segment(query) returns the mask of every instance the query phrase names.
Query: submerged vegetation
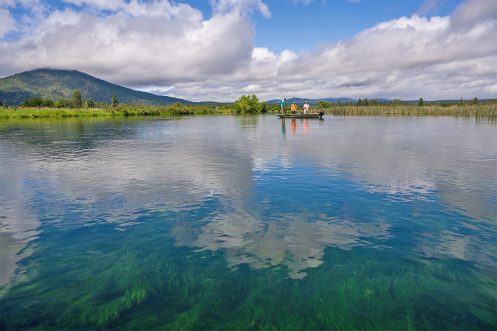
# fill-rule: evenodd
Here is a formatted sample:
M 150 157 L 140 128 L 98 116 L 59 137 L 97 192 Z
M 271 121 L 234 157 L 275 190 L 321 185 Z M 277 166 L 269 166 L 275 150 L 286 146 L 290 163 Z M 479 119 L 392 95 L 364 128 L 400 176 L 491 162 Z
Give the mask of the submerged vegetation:
M 359 248 L 348 251 L 329 247 L 326 256 L 328 261 L 300 282 L 286 276 L 287 272 L 284 267 L 271 269 L 249 270 L 246 265 L 232 271 L 226 266 L 222 254 L 213 252 L 190 254 L 185 249 L 174 245 L 170 227 L 176 221 L 196 214 L 153 214 L 149 217 L 136 220 L 137 225 L 127 231 L 116 231 L 111 224 L 76 229 L 66 232 L 55 227 L 46 227 L 32 257 L 23 261 L 26 272 L 24 280 L 13 286 L 0 300 L 0 329 L 37 329 L 41 327 L 61 329 L 114 329 L 147 330 L 161 328 L 168 330 L 254 330 L 450 330 L 491 329 L 495 324 L 495 293 L 492 289 L 493 280 L 476 272 L 462 262 L 442 263 L 435 260 L 423 262 L 404 260 L 402 264 L 391 264 L 396 252 L 376 252 Z M 466 309 L 475 301 L 481 302 L 479 308 L 474 310 Z

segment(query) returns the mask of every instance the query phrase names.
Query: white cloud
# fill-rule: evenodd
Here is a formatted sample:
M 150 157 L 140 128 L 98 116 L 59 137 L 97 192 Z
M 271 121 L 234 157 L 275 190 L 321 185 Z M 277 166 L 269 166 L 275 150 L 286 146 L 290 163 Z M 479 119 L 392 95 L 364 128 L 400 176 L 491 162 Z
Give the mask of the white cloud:
M 401 18 L 380 24 L 362 32 L 352 39 L 332 45 L 312 53 L 296 54 L 290 51 L 285 51 L 280 54 L 276 54 L 265 48 L 255 48 L 249 65 L 226 77 L 221 77 L 215 86 L 233 86 L 232 90 L 239 94 L 240 88 L 256 84 L 260 91 L 259 95 L 263 100 L 283 95 L 309 97 L 340 96 L 360 97 L 365 96 L 412 98 L 424 97 L 429 99 L 448 98 L 493 97 L 496 83 L 497 69 L 492 63 L 497 63 L 497 22 L 486 18 L 470 20 L 468 24 L 455 26 L 451 23 L 453 17 L 434 17 L 430 19 L 418 16 Z M 180 87 L 177 92 L 184 92 L 188 93 Z M 208 89 L 213 92 L 213 83 Z M 195 92 L 202 93 L 201 88 Z
M 461 27 L 463 28 L 469 25 L 481 23 L 485 21 L 491 22 L 495 25 L 497 18 L 497 1 L 489 0 L 467 0 L 459 5 L 451 17 L 451 23 L 453 27 L 457 28 Z
M 23 29 L 19 40 L 0 42 L 0 74 L 6 75 L 14 72 L 41 67 L 78 69 L 114 82 L 151 91 L 166 91 L 169 95 L 195 100 L 232 100 L 249 91 L 256 91 L 261 100 L 283 96 L 321 97 L 334 96 L 366 97 L 417 98 L 421 96 L 427 99 L 450 98 L 494 97 L 497 78 L 497 3 L 493 0 L 468 0 L 460 5 L 451 16 L 428 18 L 416 15 L 384 22 L 361 32 L 351 39 L 300 54 L 288 49 L 276 54 L 268 48 L 253 46 L 255 27 L 249 18 L 256 10 L 269 18 L 270 10 L 262 0 L 212 0 L 213 16 L 207 19 L 197 10 L 189 5 L 166 1 L 146 2 L 114 0 L 65 0 L 81 7 L 78 11 L 71 9 L 49 11 L 38 0 L 24 0 L 38 3 L 37 14 L 21 18 Z
M 14 29 L 15 27 L 15 21 L 8 10 L 0 8 L 0 38 L 1 38 L 8 32 Z
M 88 12 L 78 12 L 70 9 L 52 11 L 41 22 L 17 41 L 0 43 L 0 67 L 10 71 L 24 70 L 36 67 L 75 68 L 121 83 L 138 85 L 142 84 L 176 82 L 200 79 L 207 79 L 215 75 L 226 74 L 245 61 L 249 61 L 252 50 L 253 27 L 249 20 L 237 12 L 231 12 L 215 15 L 210 20 L 204 20 L 201 12 L 187 5 L 178 5 L 165 1 L 145 3 L 131 2 L 110 15 L 99 15 Z
M 260 12 L 263 16 L 267 17 L 271 17 L 271 12 L 268 6 L 261 0 L 210 0 L 212 6 L 215 12 L 223 14 L 235 11 L 244 14 L 249 14 L 256 10 Z
M 91 6 L 102 9 L 108 9 L 113 10 L 120 9 L 124 7 L 126 7 L 127 3 L 121 0 L 63 0 L 64 2 L 72 4 L 79 6 L 88 5 L 86 6 Z
M 14 0 L 0 0 L 0 7 L 10 7 L 15 5 L 15 4 Z

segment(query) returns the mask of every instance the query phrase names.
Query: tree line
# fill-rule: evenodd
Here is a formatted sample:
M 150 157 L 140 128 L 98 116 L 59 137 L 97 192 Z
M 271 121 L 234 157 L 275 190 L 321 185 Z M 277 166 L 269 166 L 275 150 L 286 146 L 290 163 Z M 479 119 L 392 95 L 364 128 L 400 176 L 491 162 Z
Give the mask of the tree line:
M 416 101 L 404 101 L 397 99 L 386 101 L 382 101 L 374 99 L 368 100 L 368 98 L 359 98 L 356 102 L 344 103 L 339 103 L 338 105 L 353 105 L 362 107 L 384 105 L 389 106 L 394 106 L 409 105 L 416 104 Z M 456 100 L 438 101 L 426 102 L 423 98 L 419 98 L 417 102 L 417 106 L 424 106 L 430 104 L 436 104 L 441 106 L 458 105 L 460 106 L 465 105 L 477 105 L 481 103 L 492 104 L 496 104 L 497 100 L 486 100 L 482 102 L 476 97 L 471 100 L 465 100 L 461 99 L 457 101 Z M 316 103 L 315 107 L 320 108 L 330 108 L 336 105 L 328 102 L 320 101 Z
M 235 113 L 243 114 L 250 113 L 262 113 L 270 111 L 280 111 L 280 106 L 276 104 L 268 104 L 265 102 L 260 102 L 256 95 L 244 95 L 234 102 L 233 106 Z M 412 101 L 408 102 L 397 99 L 387 101 L 383 101 L 375 99 L 361 98 L 354 102 L 333 104 L 325 101 L 318 101 L 314 106 L 314 108 L 321 109 L 329 109 L 341 105 L 358 106 L 362 107 L 383 105 L 390 106 L 394 106 L 411 105 L 416 104 L 416 101 Z M 425 102 L 423 98 L 419 98 L 417 105 L 421 107 L 430 104 L 436 104 L 440 106 L 459 105 L 477 105 L 481 102 L 476 97 L 471 100 L 463 100 L 462 98 L 458 101 L 432 102 Z M 497 103 L 497 100 L 486 100 L 485 103 Z
M 27 99 L 22 103 L 22 106 L 27 107 L 36 107 L 59 108 L 94 108 L 94 107 L 106 105 L 105 103 L 98 103 L 91 99 L 83 99 L 80 90 L 75 90 L 69 99 L 61 99 L 53 100 L 49 98 L 37 96 Z M 112 94 L 111 104 L 114 108 L 119 105 L 119 102 L 116 94 Z M 0 102 L 0 106 L 2 105 Z
M 83 99 L 80 90 L 75 90 L 69 99 L 61 99 L 53 100 L 49 98 L 36 96 L 25 100 L 21 106 L 28 107 L 61 108 L 84 108 L 107 107 L 109 103 L 96 102 L 91 99 Z M 273 112 L 281 110 L 279 104 L 269 104 L 265 102 L 260 102 L 257 96 L 253 95 L 243 95 L 233 103 L 233 109 L 234 113 L 243 114 Z M 391 106 L 411 105 L 416 103 L 415 101 L 404 101 L 397 99 L 386 101 L 364 98 L 360 98 L 356 101 L 336 104 L 323 101 L 319 101 L 313 106 L 318 109 L 326 109 L 334 107 L 338 105 L 353 105 L 362 107 L 382 105 Z M 476 97 L 471 100 L 463 100 L 462 98 L 458 101 L 426 102 L 421 98 L 417 101 L 417 105 L 421 107 L 430 104 L 436 104 L 441 106 L 458 105 L 477 105 L 481 103 L 496 104 L 497 100 L 486 100 L 482 102 Z M 109 104 L 113 107 L 117 107 L 120 104 L 116 94 L 113 94 Z M 7 102 L 0 102 L 0 106 L 7 107 Z

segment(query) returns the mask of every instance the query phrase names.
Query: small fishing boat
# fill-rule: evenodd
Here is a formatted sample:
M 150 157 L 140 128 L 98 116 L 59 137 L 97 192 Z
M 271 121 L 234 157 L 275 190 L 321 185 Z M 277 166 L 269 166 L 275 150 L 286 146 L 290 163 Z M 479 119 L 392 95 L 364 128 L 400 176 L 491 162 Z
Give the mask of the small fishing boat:
M 293 114 L 278 114 L 279 119 L 280 118 L 299 119 L 323 119 L 324 112 L 320 112 L 318 113 L 309 113 L 305 114 L 301 113 Z

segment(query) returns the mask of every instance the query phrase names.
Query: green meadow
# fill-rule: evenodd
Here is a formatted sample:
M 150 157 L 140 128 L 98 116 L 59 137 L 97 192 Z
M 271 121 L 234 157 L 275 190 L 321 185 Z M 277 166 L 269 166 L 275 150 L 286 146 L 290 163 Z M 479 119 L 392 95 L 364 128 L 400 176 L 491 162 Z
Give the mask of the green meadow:
M 120 105 L 115 107 L 87 108 L 59 108 L 37 107 L 14 107 L 0 108 L 0 118 L 51 118 L 74 117 L 116 116 L 168 116 L 218 114 L 231 113 L 231 109 L 225 106 L 221 107 L 208 105 L 192 105 L 172 104 L 174 105 L 160 106 L 138 105 Z

